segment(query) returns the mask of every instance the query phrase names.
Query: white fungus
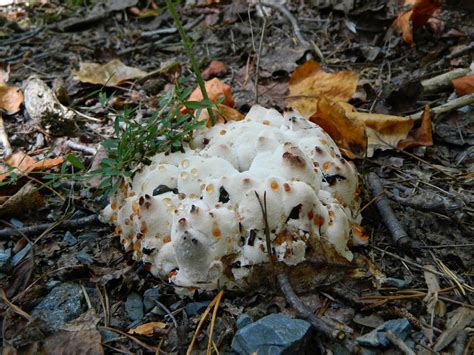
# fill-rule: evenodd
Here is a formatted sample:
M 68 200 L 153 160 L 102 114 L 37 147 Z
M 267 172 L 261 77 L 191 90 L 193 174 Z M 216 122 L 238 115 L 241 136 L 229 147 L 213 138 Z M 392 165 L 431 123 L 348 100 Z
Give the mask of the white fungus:
M 290 266 L 298 265 L 306 260 L 309 239 L 314 238 L 328 240 L 339 254 L 350 261 L 354 257 L 348 247 L 351 243 L 353 227 L 360 222 L 357 172 L 351 162 L 346 161 L 333 141 L 321 128 L 293 112 L 288 112 L 283 115 L 272 109 L 254 105 L 244 120 L 217 124 L 211 128 L 198 131 L 190 145 L 183 152 L 157 155 L 151 159 L 152 163 L 136 173 L 132 181 L 125 182 L 111 199 L 111 203 L 103 212 L 103 219 L 116 225 L 116 232 L 125 248 L 134 251 L 134 257 L 148 264 L 152 273 L 179 286 L 205 289 L 245 287 L 247 278 L 251 275 L 253 266 L 269 262 L 263 215 L 257 193 L 262 203 L 265 194 L 272 253 L 276 260 Z

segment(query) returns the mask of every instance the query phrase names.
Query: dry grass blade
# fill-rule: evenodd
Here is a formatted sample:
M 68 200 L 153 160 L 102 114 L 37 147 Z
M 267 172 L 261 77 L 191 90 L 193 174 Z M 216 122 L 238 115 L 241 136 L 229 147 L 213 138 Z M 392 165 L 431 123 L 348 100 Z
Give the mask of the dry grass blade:
M 207 316 L 210 312 L 211 309 L 216 305 L 219 300 L 219 303 L 223 293 L 222 289 L 211 302 L 203 313 L 197 327 L 187 351 L 187 354 L 189 355 L 191 354 L 196 340 L 200 330 Z
M 123 336 L 128 338 L 137 344 L 150 351 L 157 354 L 167 354 L 164 352 L 159 350 L 159 349 L 152 346 L 144 342 L 129 334 L 118 329 L 113 328 L 103 326 L 105 327 L 99 327 L 105 330 L 117 333 Z
M 224 292 L 224 290 L 221 290 L 217 295 L 215 299 L 216 299 L 216 301 L 213 312 L 211 320 L 211 326 L 209 334 L 208 346 L 207 351 L 207 355 L 211 355 L 212 351 L 211 348 L 214 343 L 213 340 L 213 332 L 217 315 L 218 308 Z
M 32 318 L 28 313 L 24 311 L 20 308 L 14 304 L 9 301 L 4 290 L 2 289 L 0 289 L 0 298 L 4 301 L 7 306 L 11 308 L 14 312 L 23 317 L 29 321 L 33 320 L 32 319 Z

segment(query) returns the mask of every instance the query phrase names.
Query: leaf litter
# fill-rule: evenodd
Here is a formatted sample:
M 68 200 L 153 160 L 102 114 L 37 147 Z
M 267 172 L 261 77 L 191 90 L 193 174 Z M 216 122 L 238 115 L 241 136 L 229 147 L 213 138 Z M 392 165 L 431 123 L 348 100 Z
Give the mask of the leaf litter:
M 472 66 L 472 23 L 465 0 L 456 9 L 436 1 L 419 1 L 379 2 L 354 6 L 353 2 L 317 2 L 299 5 L 283 1 L 265 13 L 267 22 L 261 54 L 257 50 L 263 23 L 263 11 L 246 3 L 186 5 L 180 12 L 203 70 L 210 65 L 208 89 L 214 101 L 221 101 L 217 110 L 223 120 L 240 120 L 254 101 L 257 87 L 261 104 L 282 109 L 287 105 L 300 109 L 304 116 L 324 128 L 358 167 L 363 179 L 372 171 L 379 176 L 396 218 L 414 243 L 414 249 L 405 253 L 393 246 L 373 201 L 382 197 L 370 195 L 365 184 L 361 185 L 363 223 L 370 246 L 357 251 L 368 256 L 365 267 L 350 272 L 322 264 L 316 286 L 299 295 L 313 313 L 345 331 L 350 341 L 371 333 L 371 329 L 390 329 L 401 342 L 370 350 L 381 352 L 399 351 L 402 342 L 417 351 L 472 351 L 472 282 L 473 148 L 472 101 L 437 114 L 438 107 L 451 104 L 456 96 L 465 100 L 472 94 L 472 76 L 469 71 L 430 92 L 414 85 L 452 71 Z M 225 292 L 210 318 L 182 313 L 189 304 L 215 300 L 216 294 L 196 291 L 192 297 L 181 299 L 172 287 L 150 276 L 146 264 L 134 263 L 107 225 L 80 223 L 101 209 L 103 203 L 86 182 L 64 179 L 57 183 L 53 177 L 83 170 L 108 158 L 90 156 L 85 149 L 113 136 L 115 117 L 132 106 L 139 121 L 154 111 L 161 95 L 180 85 L 196 88 L 187 59 L 170 16 L 153 1 L 146 7 L 133 0 L 100 11 L 52 4 L 35 5 L 27 11 L 19 7 L 1 8 L 8 20 L 0 37 L 4 65 L 0 104 L 13 155 L 3 161 L 2 188 L 5 227 L 22 232 L 1 238 L 2 286 L 11 305 L 2 304 L 5 352 L 25 350 L 58 352 L 73 348 L 91 352 L 185 351 L 193 341 L 194 349 L 229 351 L 238 325 L 252 324 L 273 312 L 296 314 L 266 274 L 261 287 L 244 294 Z M 74 111 L 74 123 L 79 130 L 60 130 L 58 136 L 51 135 L 29 118 L 19 89 L 34 72 L 52 89 L 52 79 L 62 78 L 71 102 L 62 105 Z M 22 318 L 22 310 L 28 314 L 58 286 L 72 281 L 82 290 L 74 305 L 83 315 L 94 309 L 99 323 L 78 316 L 78 324 L 63 324 L 63 330 L 51 333 L 42 321 Z M 123 305 L 132 291 L 144 296 L 150 289 L 157 289 L 152 307 L 138 322 L 128 318 Z M 324 337 L 318 344 L 313 338 L 303 346 L 337 352 L 337 343 Z M 159 70 L 166 61 L 182 63 L 173 74 Z M 60 21 L 63 32 L 41 31 L 41 25 L 53 26 Z M 49 227 L 37 233 L 24 228 L 49 222 Z M 64 230 L 58 222 L 66 218 L 79 221 Z M 309 48 L 298 41 L 297 32 L 313 42 Z M 279 6 L 289 11 L 296 19 L 297 31 L 291 20 Z M 198 90 L 186 100 L 201 101 Z M 257 81 L 255 67 L 259 54 L 261 65 Z M 398 331 L 409 321 L 409 335 Z M 60 144 L 62 139 L 74 139 L 75 145 Z M 225 70 L 212 63 L 215 59 L 225 63 Z M 73 154 L 81 164 L 72 164 L 69 155 Z M 301 277 L 289 271 L 290 282 Z M 139 33 L 155 31 L 151 38 Z M 205 334 L 215 334 L 213 343 Z

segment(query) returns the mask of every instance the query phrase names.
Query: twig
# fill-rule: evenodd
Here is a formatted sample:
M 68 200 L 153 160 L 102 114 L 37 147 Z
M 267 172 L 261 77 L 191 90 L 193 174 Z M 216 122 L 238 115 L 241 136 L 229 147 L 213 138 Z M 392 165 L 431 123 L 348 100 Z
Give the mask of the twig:
M 472 94 L 462 96 L 456 99 L 449 101 L 444 104 L 430 109 L 431 117 L 434 119 L 443 114 L 474 103 L 474 93 L 470 93 Z M 422 117 L 424 110 L 414 114 L 406 117 L 408 117 L 414 120 L 418 120 Z
M 217 315 L 217 313 L 224 291 L 225 290 L 221 290 L 216 297 L 216 303 L 214 307 L 213 314 L 212 314 L 210 327 L 208 344 L 207 351 L 207 355 L 211 355 L 212 353 L 211 347 L 214 343 L 213 338 L 213 332 Z
M 296 19 L 284 6 L 277 4 L 261 2 L 261 5 L 272 8 L 280 12 L 291 24 L 293 28 L 294 33 L 300 43 L 304 46 L 308 46 L 309 42 L 304 38 L 299 27 L 298 23 Z
M 9 141 L 4 125 L 3 117 L 0 111 L 0 139 L 4 148 L 4 151 L 3 155 L 4 159 L 9 157 L 12 153 L 12 148 Z
M 74 142 L 70 140 L 69 139 L 66 143 L 67 147 L 68 147 L 73 150 L 80 151 L 90 155 L 96 155 L 97 153 L 97 149 L 90 147 L 77 143 Z
M 463 48 L 458 49 L 460 50 L 455 51 L 450 54 L 445 56 L 436 63 L 435 65 L 441 65 L 450 60 L 464 55 L 470 52 L 474 49 L 474 42 L 471 42 L 471 43 Z
M 262 202 L 259 195 L 257 191 L 255 191 L 255 194 L 257 198 L 262 212 L 265 228 L 264 227 L 265 232 L 266 242 L 267 252 L 271 263 L 272 261 L 273 263 L 273 254 L 271 246 L 271 242 L 270 231 L 268 221 L 267 207 L 266 200 L 266 190 L 264 193 L 263 204 Z
M 98 328 L 100 328 L 108 331 L 117 333 L 128 338 L 139 345 L 148 350 L 154 352 L 152 353 L 167 354 L 162 351 L 150 345 L 149 345 L 142 341 L 129 334 L 118 329 L 113 328 L 109 327 L 102 326 Z
M 379 196 L 379 199 L 374 202 L 384 223 L 390 232 L 393 239 L 391 239 L 393 246 L 407 250 L 412 248 L 412 241 L 399 222 L 390 206 L 387 197 L 383 193 L 384 190 L 380 180 L 375 173 L 370 173 L 368 177 L 368 184 L 371 191 L 374 196 Z
M 415 355 L 415 352 L 407 346 L 403 340 L 396 335 L 391 330 L 387 330 L 385 334 L 386 334 L 386 336 L 394 346 L 395 345 L 403 354 L 408 355 Z
M 456 355 L 463 355 L 467 338 L 467 332 L 463 330 L 461 330 L 458 334 L 455 340 L 453 354 Z
M 470 68 L 458 68 L 434 77 L 421 81 L 421 86 L 422 84 L 425 93 L 432 93 L 440 91 L 447 88 L 452 87 L 452 80 L 466 75 L 470 72 Z
M 33 235 L 44 232 L 44 231 L 49 229 L 58 222 L 54 222 L 52 223 L 47 223 L 30 226 L 26 227 L 18 228 L 5 228 L 0 230 L 0 238 L 9 238 L 13 236 L 21 236 L 22 234 L 29 235 Z M 91 215 L 86 217 L 64 221 L 56 226 L 59 229 L 67 229 L 72 230 L 81 228 L 85 226 L 93 224 L 100 223 L 97 215 Z
M 304 304 L 301 300 L 296 294 L 290 284 L 287 275 L 283 271 L 279 271 L 277 276 L 278 278 L 279 285 L 285 297 L 288 302 L 298 313 L 300 317 L 305 319 L 309 321 L 317 331 L 318 331 L 332 339 L 337 340 L 342 340 L 345 338 L 345 334 L 341 331 L 334 328 L 325 322 L 315 316 Z
M 1 287 L 0 290 L 0 297 L 7 306 L 10 307 L 12 311 L 25 318 L 26 320 L 31 321 L 32 319 L 31 315 L 24 311 L 19 307 L 14 304 L 8 300 L 7 296 L 5 292 Z
M 267 17 L 266 16 L 265 11 L 262 11 L 263 15 L 263 22 L 260 39 L 259 46 L 257 54 L 256 66 L 255 75 L 255 104 L 258 104 L 259 95 L 258 90 L 259 75 L 260 65 L 261 53 L 263 45 L 263 40 L 266 28 L 267 21 Z

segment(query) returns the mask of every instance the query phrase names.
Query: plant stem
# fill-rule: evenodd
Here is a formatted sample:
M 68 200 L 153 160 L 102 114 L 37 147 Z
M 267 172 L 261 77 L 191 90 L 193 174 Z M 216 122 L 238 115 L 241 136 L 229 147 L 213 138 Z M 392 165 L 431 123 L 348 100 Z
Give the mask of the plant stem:
M 199 66 L 195 57 L 192 49 L 192 45 L 189 39 L 186 34 L 183 26 L 176 11 L 172 0 L 166 0 L 167 7 L 169 10 L 177 28 L 186 51 L 189 58 L 190 58 L 192 67 L 202 94 L 204 100 L 209 101 L 209 99 L 203 78 L 202 78 Z M 213 126 L 217 122 L 212 108 L 208 107 L 207 110 Z

